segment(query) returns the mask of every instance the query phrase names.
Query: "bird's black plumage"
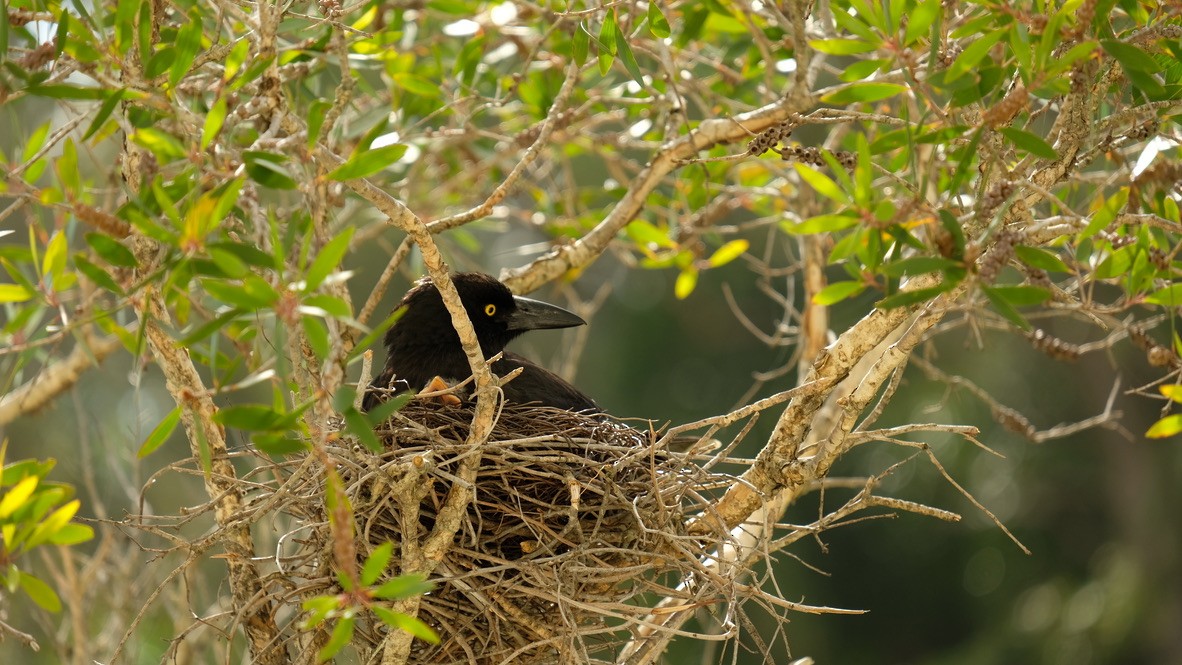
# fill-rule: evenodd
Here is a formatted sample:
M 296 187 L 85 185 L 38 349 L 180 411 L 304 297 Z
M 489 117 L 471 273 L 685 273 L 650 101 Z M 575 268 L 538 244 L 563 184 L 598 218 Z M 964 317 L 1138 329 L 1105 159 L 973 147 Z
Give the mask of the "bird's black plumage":
M 457 273 L 451 278 L 469 317 L 486 359 L 504 351 L 501 359 L 492 364 L 492 371 L 501 377 L 521 367 L 522 373 L 503 387 L 506 402 L 521 404 L 536 404 L 574 411 L 600 412 L 594 401 L 562 378 L 521 356 L 505 351 L 506 344 L 528 330 L 572 327 L 586 324 L 581 318 L 561 308 L 534 300 L 513 295 L 507 287 L 491 276 L 480 273 Z M 373 380 L 362 407 L 368 410 L 382 401 L 381 389 L 420 390 L 438 376 L 452 386 L 470 377 L 470 368 L 449 314 L 435 285 L 425 278 L 407 293 L 400 305 L 406 310 L 384 337 L 388 355 L 385 370 Z

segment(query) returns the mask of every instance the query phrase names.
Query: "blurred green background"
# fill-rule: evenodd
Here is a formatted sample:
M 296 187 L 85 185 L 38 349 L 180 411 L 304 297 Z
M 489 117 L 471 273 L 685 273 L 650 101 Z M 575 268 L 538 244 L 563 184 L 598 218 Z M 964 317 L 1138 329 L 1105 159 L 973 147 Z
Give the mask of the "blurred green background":
M 868 611 L 862 616 L 792 614 L 778 638 L 772 617 L 750 606 L 736 663 L 762 662 L 753 628 L 772 643 L 777 662 L 810 655 L 820 663 L 1037 663 L 1154 664 L 1182 662 L 1182 524 L 1181 455 L 1175 440 L 1148 441 L 1140 434 L 1159 416 L 1153 402 L 1119 394 L 1122 429 L 1094 429 L 1039 445 L 1001 427 L 975 397 L 929 380 L 912 366 L 880 424 L 933 422 L 981 426 L 980 440 L 1005 457 L 997 457 L 960 440 L 934 436 L 928 441 L 950 474 L 1010 528 L 1032 552 L 1027 556 L 920 456 L 885 482 L 883 492 L 961 513 L 962 523 L 946 523 L 909 514 L 855 523 L 800 542 L 776 556 L 775 579 L 787 600 Z M 755 373 L 776 370 L 790 360 L 791 348 L 769 349 L 744 329 L 722 296 L 725 284 L 747 317 L 768 332 L 784 312 L 762 293 L 742 262 L 704 274 L 696 291 L 683 302 L 672 298 L 672 274 L 627 268 L 608 256 L 569 284 L 549 286 L 533 296 L 575 308 L 606 288 L 611 291 L 583 331 L 533 333 L 515 343 L 515 349 L 558 369 L 585 333 L 574 380 L 613 414 L 680 423 L 725 412 L 745 394 Z M 168 446 L 141 461 L 134 451 L 171 406 L 158 371 L 118 355 L 84 376 L 75 390 L 52 407 L 9 427 L 10 457 L 57 457 L 53 479 L 96 488 L 106 517 L 119 518 L 137 510 L 141 489 L 156 468 L 189 453 L 179 431 Z M 985 332 L 983 349 L 966 330 L 952 330 L 926 348 L 949 373 L 967 376 L 1042 429 L 1100 414 L 1115 380 L 1125 389 L 1153 378 L 1142 355 L 1125 342 L 1108 354 L 1093 354 L 1071 364 L 1052 360 L 1015 336 Z M 480 254 L 449 246 L 453 268 L 492 271 L 524 261 L 518 248 L 534 241 L 529 234 L 490 224 L 479 236 Z M 170 475 L 167 484 L 145 489 L 145 511 L 166 514 L 204 501 L 199 480 Z M 392 232 L 353 256 L 351 290 L 358 302 L 367 295 L 398 239 Z M 834 475 L 873 474 L 916 451 L 877 442 L 863 446 L 842 460 Z M 730 662 L 735 645 L 705 645 L 681 639 L 670 650 L 667 662 Z M 143 627 L 139 662 L 155 662 L 173 628 L 168 622 Z M 11 642 L 0 646 L 4 662 L 57 662 L 54 653 L 33 654 Z M 844 330 L 870 303 L 864 300 L 843 303 L 832 311 L 834 331 Z M 803 524 L 816 519 L 820 497 L 813 494 L 790 510 L 784 521 Z M 776 411 L 761 419 L 738 452 L 753 455 L 770 430 Z M 7 620 L 30 629 L 28 607 L 9 606 Z M 793 385 L 792 372 L 763 386 L 760 397 Z M 400 277 L 381 309 L 390 309 L 410 282 Z M 1071 341 L 1076 330 L 1051 327 L 1049 332 Z M 825 504 L 836 508 L 843 495 L 832 491 Z M 112 575 L 106 585 L 140 584 Z M 92 517 L 97 508 L 88 502 L 82 511 Z

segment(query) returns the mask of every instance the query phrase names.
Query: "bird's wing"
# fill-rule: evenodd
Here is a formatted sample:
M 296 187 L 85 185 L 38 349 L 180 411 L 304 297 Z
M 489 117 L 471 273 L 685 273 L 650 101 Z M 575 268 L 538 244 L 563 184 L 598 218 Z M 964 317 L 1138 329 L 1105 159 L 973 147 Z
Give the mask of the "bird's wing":
M 594 400 L 557 375 L 521 356 L 510 352 L 505 352 L 500 360 L 494 363 L 492 370 L 498 375 L 503 376 L 518 368 L 522 368 L 522 373 L 504 386 L 505 398 L 507 402 L 520 404 L 535 403 L 571 411 L 592 412 L 602 411 Z

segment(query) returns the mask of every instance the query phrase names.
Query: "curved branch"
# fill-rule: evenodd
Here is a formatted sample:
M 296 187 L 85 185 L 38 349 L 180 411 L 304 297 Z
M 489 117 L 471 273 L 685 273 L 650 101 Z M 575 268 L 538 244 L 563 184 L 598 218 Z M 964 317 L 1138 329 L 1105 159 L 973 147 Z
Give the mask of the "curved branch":
M 122 345 L 117 337 L 95 338 L 88 328 L 84 328 L 82 337 L 68 356 L 60 362 L 47 366 L 34 378 L 0 398 L 0 427 L 23 415 L 36 411 L 77 382 L 83 371 L 96 366 Z

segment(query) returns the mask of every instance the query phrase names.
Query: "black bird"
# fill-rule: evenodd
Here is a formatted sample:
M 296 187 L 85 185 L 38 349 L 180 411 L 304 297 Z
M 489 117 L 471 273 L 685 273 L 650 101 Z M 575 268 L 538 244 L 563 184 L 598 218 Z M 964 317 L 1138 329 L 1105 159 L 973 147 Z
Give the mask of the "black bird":
M 469 317 L 486 359 L 504 351 L 501 359 L 492 364 L 491 370 L 501 377 L 521 367 L 522 373 L 503 387 L 505 400 L 510 403 L 543 405 L 573 411 L 596 413 L 601 411 L 595 401 L 560 377 L 519 355 L 504 350 L 509 342 L 528 330 L 565 328 L 586 324 L 584 320 L 565 309 L 535 300 L 513 295 L 507 287 L 493 277 L 482 273 L 454 273 L 452 280 Z M 388 357 L 385 368 L 373 381 L 363 401 L 363 409 L 369 410 L 382 401 L 382 389 L 421 391 L 439 378 L 451 386 L 468 378 L 471 374 L 468 361 L 439 292 L 429 278 L 424 278 L 405 295 L 400 305 L 406 310 L 385 336 Z

